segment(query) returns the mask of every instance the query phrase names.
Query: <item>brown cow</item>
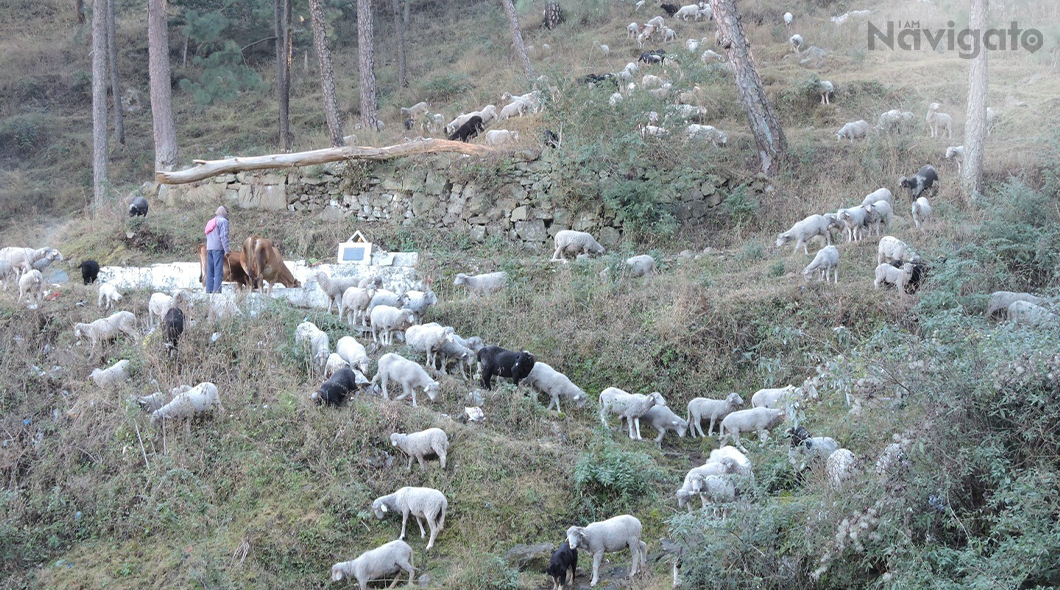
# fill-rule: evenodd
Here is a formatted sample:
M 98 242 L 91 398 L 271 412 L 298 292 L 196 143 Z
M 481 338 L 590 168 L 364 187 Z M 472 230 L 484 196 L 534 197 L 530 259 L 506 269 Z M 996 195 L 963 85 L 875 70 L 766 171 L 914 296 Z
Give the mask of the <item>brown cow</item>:
M 243 256 L 242 252 L 231 251 L 223 260 L 223 281 L 230 282 L 235 282 L 239 288 L 250 286 L 250 282 L 245 272 L 243 265 Z M 205 288 L 205 283 L 207 252 L 205 244 L 200 244 L 198 252 L 200 264 L 200 281 Z
M 263 288 L 263 281 L 269 282 L 267 294 L 271 295 L 271 290 L 274 284 L 279 283 L 287 287 L 302 287 L 301 283 L 294 278 L 291 272 L 284 263 L 281 255 L 270 240 L 253 235 L 244 240 L 243 251 L 244 255 L 243 266 L 251 286 L 251 290 Z

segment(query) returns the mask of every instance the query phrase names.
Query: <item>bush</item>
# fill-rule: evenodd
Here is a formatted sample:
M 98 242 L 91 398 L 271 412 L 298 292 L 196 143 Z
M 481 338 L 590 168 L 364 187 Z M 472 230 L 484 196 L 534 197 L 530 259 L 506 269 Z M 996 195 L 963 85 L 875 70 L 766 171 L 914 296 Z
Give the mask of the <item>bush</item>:
M 604 518 L 628 512 L 639 503 L 654 498 L 653 482 L 663 476 L 653 459 L 648 454 L 637 451 L 625 451 L 605 433 L 599 431 L 588 452 L 581 455 L 575 465 L 574 474 L 575 487 L 589 511 L 587 519 L 594 520 L 599 516 Z

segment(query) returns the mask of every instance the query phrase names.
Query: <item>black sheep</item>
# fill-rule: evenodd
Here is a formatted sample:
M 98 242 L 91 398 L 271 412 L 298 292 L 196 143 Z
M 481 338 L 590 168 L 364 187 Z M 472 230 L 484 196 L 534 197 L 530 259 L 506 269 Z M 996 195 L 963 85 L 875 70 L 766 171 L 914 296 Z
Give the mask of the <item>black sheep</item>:
M 932 165 L 924 165 L 920 169 L 912 178 L 903 177 L 899 178 L 901 187 L 909 189 L 910 201 L 915 201 L 925 190 L 934 189 L 937 193 L 937 188 L 933 185 L 940 180 L 937 171 Z
M 546 572 L 552 579 L 554 584 L 553 590 L 559 590 L 566 586 L 573 587 L 573 581 L 576 573 L 577 563 L 577 549 L 571 549 L 568 541 L 564 540 L 561 546 L 555 550 L 550 559 Z
M 98 278 L 98 274 L 100 269 L 99 264 L 95 261 L 90 259 L 82 262 L 80 266 L 81 274 L 85 285 L 95 282 Z
M 129 207 L 129 213 L 130 217 L 139 216 L 146 216 L 148 212 L 149 206 L 147 200 L 141 196 L 137 196 L 132 202 Z
M 512 379 L 513 384 L 517 386 L 522 379 L 529 375 L 535 363 L 533 355 L 526 351 L 516 352 L 507 350 L 498 346 L 486 346 L 478 351 L 477 355 L 482 375 L 482 385 L 489 391 L 492 387 L 492 379 L 494 375 L 501 377 L 508 377 Z
M 912 262 L 912 271 L 910 278 L 905 287 L 906 292 L 913 295 L 920 287 L 922 282 L 926 275 L 926 266 L 921 262 Z M 900 269 L 905 263 L 900 260 L 895 260 L 891 262 L 892 266 Z
M 412 130 L 413 127 L 415 122 L 413 118 L 407 118 L 404 122 L 404 126 L 406 130 Z
M 174 351 L 177 347 L 178 341 L 183 333 L 185 325 L 185 317 L 183 311 L 177 307 L 172 307 L 166 313 L 163 320 L 163 325 L 165 337 L 165 346 Z
M 326 405 L 340 405 L 351 392 L 356 392 L 358 388 L 356 373 L 351 369 L 347 367 L 343 367 L 334 373 L 328 380 L 323 383 L 317 391 L 311 394 L 311 398 L 318 403 L 322 403 Z
M 667 55 L 664 49 L 657 49 L 650 51 L 641 53 L 638 61 L 645 63 L 662 63 Z
M 813 436 L 802 426 L 799 426 L 795 428 L 790 428 L 786 431 L 791 440 L 791 447 L 796 447 L 802 444 L 803 441 Z
M 481 117 L 476 115 L 469 119 L 455 131 L 452 135 L 447 138 L 451 141 L 456 140 L 466 142 L 483 131 L 483 122 Z
M 672 17 L 680 8 L 679 6 L 673 4 L 667 3 L 662 3 L 661 7 L 668 15 Z
M 553 148 L 557 148 L 559 146 L 560 138 L 555 132 L 550 129 L 545 129 L 543 135 L 543 142 L 545 146 Z
M 577 79 L 581 82 L 588 85 L 594 85 L 600 82 L 606 81 L 610 81 L 618 86 L 618 78 L 612 73 L 599 74 L 591 73 Z

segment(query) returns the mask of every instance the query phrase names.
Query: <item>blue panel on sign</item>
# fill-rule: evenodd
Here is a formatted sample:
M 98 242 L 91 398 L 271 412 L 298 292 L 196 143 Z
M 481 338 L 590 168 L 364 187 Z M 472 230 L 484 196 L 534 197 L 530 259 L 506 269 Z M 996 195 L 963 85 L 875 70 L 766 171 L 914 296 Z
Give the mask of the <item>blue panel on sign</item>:
M 365 252 L 366 248 L 362 246 L 344 246 L 342 254 L 342 260 L 346 262 L 359 262 L 365 260 Z

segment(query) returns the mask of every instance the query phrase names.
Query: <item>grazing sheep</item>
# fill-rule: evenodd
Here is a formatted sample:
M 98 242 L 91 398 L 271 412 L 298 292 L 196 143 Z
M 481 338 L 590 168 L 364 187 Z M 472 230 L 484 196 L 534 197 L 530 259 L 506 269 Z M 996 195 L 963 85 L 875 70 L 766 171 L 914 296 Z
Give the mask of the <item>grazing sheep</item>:
M 449 360 L 455 359 L 460 370 L 462 379 L 468 379 L 468 373 L 473 374 L 473 366 L 476 361 L 475 351 L 457 341 L 454 334 L 454 341 L 445 341 L 438 352 L 441 358 L 440 369 L 443 374 L 447 374 L 447 365 Z
M 894 285 L 900 294 L 905 294 L 906 284 L 910 281 L 913 271 L 913 265 L 910 263 L 906 263 L 900 268 L 896 268 L 892 265 L 888 263 L 878 264 L 875 270 L 875 275 L 874 288 L 878 288 L 882 285 Z
M 867 139 L 868 134 L 870 127 L 866 121 L 862 120 L 846 123 L 836 134 L 837 141 L 844 139 L 849 139 L 852 145 L 856 139 Z
M 480 367 L 482 386 L 489 391 L 492 387 L 493 376 L 512 378 L 513 385 L 518 386 L 519 382 L 530 374 L 536 361 L 533 355 L 525 350 L 518 352 L 508 350 L 498 346 L 484 346 L 476 354 Z
M 404 117 L 413 118 L 427 113 L 429 109 L 429 103 L 422 101 L 410 107 L 403 107 L 399 110 Z
M 404 306 L 405 302 L 404 294 L 399 294 L 389 290 L 377 288 L 368 305 L 367 312 L 369 315 L 377 307 L 383 305 L 400 308 Z M 368 321 L 370 321 L 370 317 L 367 317 Z
M 890 204 L 887 201 L 881 200 L 866 207 L 868 215 L 866 221 L 868 225 L 868 233 L 871 237 L 873 227 L 875 228 L 877 236 L 881 235 L 881 227 L 888 229 L 890 228 L 893 210 Z
M 821 104 L 830 105 L 831 96 L 834 94 L 834 86 L 832 82 L 828 81 L 818 81 L 818 89 L 821 99 Z
M 923 263 L 918 261 L 918 262 L 909 263 L 912 267 L 910 276 L 904 287 L 906 293 L 913 294 L 917 292 L 926 274 L 926 267 Z M 901 260 L 893 260 L 890 264 L 897 269 L 902 269 L 907 263 Z
M 893 207 L 894 205 L 894 199 L 893 194 L 888 188 L 880 188 L 865 197 L 861 203 L 861 207 L 869 206 L 879 201 L 885 201 Z
M 900 131 L 903 126 L 910 125 L 915 121 L 915 115 L 911 112 L 903 112 L 893 108 L 892 110 L 882 113 L 878 119 L 877 130 L 887 132 Z
M 159 391 L 147 396 L 137 396 L 132 398 L 142 410 L 150 414 L 164 406 L 173 398 L 191 389 L 191 385 L 183 385 L 172 388 L 169 393 Z
M 675 493 L 679 509 L 687 507 L 690 513 L 693 508 L 687 503 L 693 494 L 700 494 L 702 506 L 706 508 L 706 499 L 701 495 L 704 490 L 703 481 L 707 478 L 737 473 L 738 466 L 734 459 L 726 457 L 720 457 L 714 460 L 708 460 L 704 465 L 693 468 L 686 473 L 682 486 Z
M 409 575 L 408 585 L 412 585 L 415 572 L 412 562 L 412 548 L 402 540 L 395 540 L 363 553 L 353 560 L 335 563 L 331 569 L 331 578 L 334 583 L 340 581 L 345 577 L 356 578 L 361 590 L 366 590 L 370 581 L 387 578 L 391 575 L 400 576 L 400 572 L 405 570 Z M 394 588 L 398 580 L 397 576 L 389 588 Z
M 320 372 L 324 371 L 329 356 L 331 352 L 330 347 L 330 341 L 328 335 L 317 327 L 313 322 L 306 321 L 297 326 L 295 332 L 295 345 L 300 344 L 309 351 L 315 369 Z
M 725 58 L 716 52 L 708 49 L 704 51 L 699 60 L 705 64 L 720 62 L 724 62 Z
M 562 590 L 566 587 L 573 588 L 573 581 L 576 574 L 577 564 L 577 551 L 571 548 L 569 541 L 565 539 L 558 549 L 554 551 L 550 558 L 549 563 L 546 569 L 546 573 L 550 576 L 554 584 L 552 590 Z
M 425 291 L 405 291 L 402 307 L 411 310 L 415 315 L 417 322 L 421 321 L 429 308 L 439 302 L 437 296 L 432 290 L 428 289 Z
M 723 400 L 716 400 L 699 397 L 692 399 L 687 406 L 687 421 L 690 425 L 692 437 L 696 437 L 697 430 L 700 437 L 712 436 L 715 423 L 721 421 L 729 414 L 744 406 L 744 401 L 737 393 L 732 392 Z M 707 433 L 705 435 L 702 429 L 702 421 L 709 417 L 710 421 Z
M 655 261 L 653 257 L 646 255 L 639 255 L 628 258 L 625 262 L 629 273 L 633 278 L 654 275 L 655 269 Z
M 899 178 L 899 183 L 902 188 L 908 188 L 910 195 L 910 201 L 916 200 L 926 189 L 933 189 L 933 195 L 937 194 L 938 188 L 935 183 L 939 182 L 937 170 L 931 165 L 924 165 L 920 169 L 911 179 L 904 176 Z
M 814 214 L 793 225 L 791 229 L 778 235 L 776 242 L 778 248 L 795 239 L 795 247 L 792 254 L 795 254 L 800 246 L 804 249 L 804 253 L 808 254 L 807 243 L 809 240 L 817 236 L 824 237 L 827 244 L 831 245 L 831 237 L 828 230 L 829 222 L 824 216 L 818 214 Z
M 724 458 L 732 461 L 729 472 L 753 478 L 753 471 L 749 460 L 746 455 L 732 446 L 723 446 L 711 451 L 708 457 L 707 463 L 716 462 L 723 462 Z
M 829 456 L 839 448 L 837 442 L 829 437 L 812 437 L 804 428 L 800 427 L 792 431 L 792 444 L 788 452 L 789 462 L 797 472 L 820 465 L 824 465 Z
M 691 16 L 698 19 L 699 9 L 698 4 L 689 4 L 681 7 L 670 15 L 675 19 L 680 18 L 685 21 Z M 669 5 L 663 4 L 664 9 Z
M 447 451 L 449 447 L 449 441 L 446 433 L 441 428 L 430 428 L 420 432 L 406 434 L 396 433 L 391 434 L 390 439 L 391 444 L 399 449 L 408 456 L 408 471 L 411 471 L 413 457 L 417 460 L 421 469 L 425 469 L 425 456 L 436 455 L 440 461 L 441 467 L 444 471 L 446 464 Z
M 783 422 L 785 418 L 785 410 L 762 407 L 744 410 L 740 410 L 732 413 L 723 419 L 720 428 L 720 442 L 725 443 L 730 437 L 734 438 L 734 445 L 741 450 L 745 450 L 740 444 L 740 433 L 759 432 L 760 440 L 764 439 L 769 429 Z
M 585 232 L 570 230 L 561 230 L 554 236 L 555 250 L 553 255 L 551 261 L 561 260 L 566 261 L 566 255 L 569 254 L 576 256 L 583 253 L 590 254 L 601 254 L 605 252 L 605 248 L 597 242 L 593 236 Z
M 40 271 L 36 269 L 32 269 L 20 276 L 19 283 L 19 296 L 17 301 L 21 302 L 23 298 L 28 295 L 37 300 L 38 304 L 43 304 L 45 287 L 46 284 Z
M 783 19 L 786 26 L 790 26 L 793 20 L 793 16 L 791 12 L 787 12 L 783 15 Z
M 724 132 L 712 126 L 708 125 L 691 124 L 685 129 L 690 140 L 697 140 L 710 141 L 714 147 L 721 147 L 727 145 L 727 134 Z
M 444 343 L 454 341 L 452 327 L 445 327 L 433 322 L 428 324 L 409 326 L 405 332 L 405 340 L 407 345 L 414 350 L 425 353 L 427 366 L 435 367 L 437 363 L 437 355 Z
M 468 140 L 476 136 L 484 130 L 483 117 L 475 115 L 458 127 L 447 139 L 450 141 L 455 141 L 468 142 Z
M 796 34 L 789 38 L 789 42 L 792 47 L 793 51 L 797 54 L 801 52 L 801 49 L 804 44 L 803 36 Z
M 383 284 L 382 278 L 380 276 L 375 275 L 363 278 L 361 278 L 356 287 L 364 289 L 370 286 L 374 287 L 377 289 L 381 288 Z
M 454 282 L 454 286 L 464 285 L 467 289 L 472 298 L 487 296 L 503 289 L 507 285 L 508 276 L 506 272 L 501 271 L 476 275 L 468 275 L 464 273 L 458 273 L 455 278 Z
M 53 261 L 62 261 L 63 257 L 59 251 L 53 248 L 47 247 L 37 249 L 17 247 L 5 247 L 0 250 L 0 260 L 6 260 L 16 273 L 16 277 L 21 277 L 22 274 L 34 269 L 42 270 Z
M 119 333 L 124 333 L 135 341 L 138 339 L 135 316 L 132 312 L 124 311 L 119 311 L 106 318 L 98 319 L 90 323 L 75 323 L 75 339 L 88 338 L 91 342 L 93 348 L 101 342 L 115 339 Z
M 855 455 L 849 450 L 844 448 L 840 448 L 831 453 L 825 461 L 825 469 L 831 485 L 834 489 L 840 488 L 844 482 L 852 477 L 856 472 L 857 461 Z
M 691 480 L 691 491 L 699 494 L 701 501 L 701 506 L 704 510 L 708 504 L 721 504 L 734 502 L 736 498 L 736 488 L 731 477 L 727 475 L 708 475 Z
M 669 407 L 660 405 L 654 405 L 640 418 L 657 430 L 658 436 L 654 439 L 661 450 L 661 443 L 666 434 L 670 430 L 674 430 L 677 434 L 679 438 L 684 438 L 688 428 L 688 422 L 675 414 Z
M 353 277 L 330 277 L 325 273 L 321 271 L 316 273 L 317 282 L 321 289 L 328 297 L 328 306 L 327 313 L 331 312 L 333 302 L 338 305 L 341 315 L 342 307 L 341 300 L 346 290 L 357 285 L 360 279 Z
M 96 368 L 92 372 L 90 377 L 96 385 L 102 389 L 107 390 L 115 389 L 129 380 L 130 376 L 128 370 L 130 361 L 124 359 L 119 361 L 110 367 L 103 369 Z
M 340 300 L 339 307 L 339 320 L 344 320 L 348 312 L 350 317 L 348 325 L 352 327 L 356 325 L 359 318 L 361 325 L 364 325 L 369 307 L 376 293 L 376 285 L 370 284 L 366 287 L 349 287 L 343 294 Z
M 991 294 L 987 309 L 985 315 L 988 319 L 992 318 L 999 312 L 1007 310 L 1014 301 L 1025 301 L 1039 306 L 1044 303 L 1044 299 L 1027 293 L 1003 291 L 996 291 Z
M 172 307 L 166 314 L 162 322 L 163 333 L 165 337 L 165 346 L 172 351 L 176 350 L 178 342 L 184 331 L 185 325 L 185 317 L 183 311 L 177 307 Z
M 638 394 L 631 394 L 615 387 L 609 387 L 602 391 L 599 397 L 600 408 L 599 415 L 602 423 L 606 429 L 610 430 L 607 420 L 607 414 L 617 414 L 627 421 L 630 439 L 641 440 L 640 427 L 640 418 L 655 405 L 667 406 L 665 400 L 659 392 L 654 392 L 650 395 Z M 634 437 L 634 426 L 637 431 Z
M 331 353 L 328 358 L 325 366 L 324 377 L 329 378 L 342 368 L 349 368 L 350 364 L 337 353 Z
M 80 271 L 85 285 L 95 282 L 97 280 L 100 269 L 98 262 L 90 259 L 82 262 L 79 266 Z
M 567 540 L 572 550 L 583 548 L 593 555 L 592 579 L 589 586 L 596 586 L 599 580 L 599 569 L 604 553 L 621 551 L 628 547 L 631 552 L 632 560 L 629 576 L 631 578 L 643 567 L 647 567 L 646 544 L 641 541 L 642 525 L 638 519 L 630 515 L 621 515 L 604 521 L 592 523 L 584 527 L 574 526 L 567 529 Z
M 106 305 L 105 309 L 110 310 L 112 306 L 121 301 L 122 301 L 123 297 L 116 286 L 110 283 L 103 283 L 99 285 L 97 303 L 97 307 L 103 308 L 105 301 Z
M 926 197 L 919 197 L 913 203 L 911 207 L 911 216 L 914 222 L 915 228 L 920 228 L 921 224 L 930 219 L 932 214 L 932 210 L 929 201 Z
M 655 136 L 665 136 L 669 134 L 669 131 L 665 128 L 648 124 L 650 125 L 643 125 L 641 128 L 641 133 L 642 137 Z
M 952 138 L 952 117 L 946 113 L 937 112 L 940 106 L 938 102 L 930 104 L 927 114 L 926 119 L 930 129 L 930 137 L 938 137 L 938 132 L 940 127 L 946 131 L 948 138 Z
M 999 115 L 993 108 L 987 107 L 986 112 L 986 117 L 987 137 L 991 134 L 994 126 L 999 118 Z
M 855 241 L 859 241 L 863 230 L 867 228 L 868 218 L 869 212 L 865 207 L 859 206 L 846 209 L 841 209 L 837 212 L 838 218 L 844 225 L 844 234 L 847 238 L 848 242 Z
M 495 146 L 499 146 L 509 142 L 513 142 L 518 141 L 519 135 L 518 131 L 502 130 L 491 130 L 486 132 L 485 137 L 485 141 L 486 145 Z M 512 105 L 522 105 L 525 103 L 517 102 Z M 504 112 L 502 109 L 502 116 Z
M 777 408 L 779 402 L 796 392 L 796 388 L 790 384 L 782 388 L 766 388 L 758 390 L 751 398 L 751 404 L 752 408 L 758 408 L 762 407 L 769 408 Z
M 879 264 L 896 260 L 900 260 L 908 262 L 919 262 L 921 258 L 912 248 L 899 239 L 892 236 L 885 236 L 879 241 L 877 263 Z
M 148 306 L 149 311 L 148 318 L 149 325 L 154 325 L 156 316 L 160 323 L 170 308 L 189 303 L 190 297 L 187 291 L 181 289 L 173 296 L 158 292 L 152 294 Z
M 1032 327 L 1039 327 L 1049 325 L 1056 325 L 1060 319 L 1057 315 L 1040 306 L 1030 302 L 1021 300 L 1017 300 L 1012 302 L 1006 310 L 1006 315 L 1008 320 Z
M 128 209 L 130 217 L 141 216 L 146 216 L 149 209 L 148 201 L 143 196 L 137 196 L 133 200 Z
M 401 309 L 387 305 L 381 305 L 373 308 L 370 314 L 371 328 L 373 341 L 385 346 L 392 345 L 394 332 L 400 332 L 415 324 L 415 315 L 411 310 Z
M 310 399 L 319 404 L 332 405 L 341 405 L 346 396 L 358 392 L 366 382 L 364 377 L 349 367 L 342 367 L 332 375 L 315 391 L 310 395 Z
M 155 425 L 166 420 L 187 419 L 186 429 L 189 434 L 191 421 L 195 416 L 211 411 L 216 407 L 223 410 L 216 385 L 210 382 L 204 382 L 175 396 L 169 403 L 152 413 L 151 424 Z
M 426 519 L 430 532 L 430 538 L 426 547 L 427 551 L 432 548 L 438 533 L 443 530 L 448 503 L 443 493 L 433 488 L 403 487 L 393 493 L 376 499 L 372 504 L 372 511 L 378 519 L 383 519 L 388 512 L 398 513 L 402 514 L 402 527 L 399 539 L 404 539 L 407 521 L 410 514 L 414 517 L 421 531 L 421 538 L 426 536 L 421 519 Z
M 358 368 L 363 374 L 367 374 L 369 369 L 369 359 L 365 347 L 354 338 L 350 336 L 343 336 L 336 342 L 335 353 L 351 367 Z
M 377 372 L 370 383 L 373 387 L 380 380 L 384 399 L 389 400 L 388 389 L 389 380 L 393 380 L 402 386 L 403 393 L 394 399 L 398 402 L 411 394 L 413 407 L 417 406 L 416 395 L 416 389 L 421 387 L 431 402 L 435 400 L 438 394 L 439 384 L 429 376 L 425 370 L 418 364 L 395 353 L 387 353 L 379 359 Z
M 952 146 L 948 147 L 945 154 L 945 158 L 954 160 L 957 164 L 958 168 L 958 175 L 961 174 L 963 158 L 965 150 L 963 145 L 959 146 Z
M 834 245 L 830 245 L 818 251 L 812 262 L 803 269 L 802 274 L 807 277 L 815 272 L 818 274 L 818 280 L 823 280 L 827 282 L 830 273 L 834 275 L 834 282 L 838 284 L 838 273 L 839 253 L 837 249 Z
M 574 384 L 566 375 L 557 371 L 546 363 L 537 360 L 523 382 L 527 386 L 539 392 L 544 393 L 550 396 L 550 402 L 546 409 L 551 410 L 554 405 L 557 412 L 561 412 L 560 403 L 560 397 L 574 402 L 579 408 L 583 407 L 587 399 L 585 392 Z

